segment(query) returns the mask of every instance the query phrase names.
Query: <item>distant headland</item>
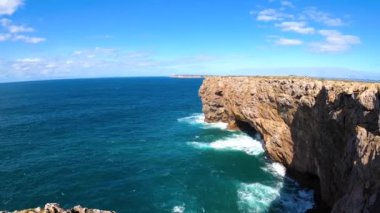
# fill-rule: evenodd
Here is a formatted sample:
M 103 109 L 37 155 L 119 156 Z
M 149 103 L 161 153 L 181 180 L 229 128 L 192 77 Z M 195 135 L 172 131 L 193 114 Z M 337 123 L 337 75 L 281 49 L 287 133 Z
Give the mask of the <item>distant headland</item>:
M 169 76 L 172 78 L 204 78 L 204 75 L 186 75 L 188 74 L 178 75 L 177 74 Z

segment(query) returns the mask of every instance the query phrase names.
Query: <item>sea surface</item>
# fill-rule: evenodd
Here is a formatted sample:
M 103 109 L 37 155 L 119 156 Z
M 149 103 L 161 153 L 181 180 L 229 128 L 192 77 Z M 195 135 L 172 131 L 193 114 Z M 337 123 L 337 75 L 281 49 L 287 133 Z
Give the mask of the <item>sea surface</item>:
M 67 208 L 79 204 L 87 207 L 114 210 L 118 212 L 229 212 L 304 212 L 313 206 L 313 192 L 299 186 L 296 182 L 285 176 L 285 169 L 279 164 L 271 162 L 265 155 L 259 135 L 252 137 L 240 132 L 227 130 L 224 123 L 210 124 L 204 123 L 198 92 L 202 79 L 142 78 L 111 78 L 107 79 L 62 80 L 9 83 L 0 84 L 0 210 L 11 210 L 42 206 L 48 202 L 56 202 Z

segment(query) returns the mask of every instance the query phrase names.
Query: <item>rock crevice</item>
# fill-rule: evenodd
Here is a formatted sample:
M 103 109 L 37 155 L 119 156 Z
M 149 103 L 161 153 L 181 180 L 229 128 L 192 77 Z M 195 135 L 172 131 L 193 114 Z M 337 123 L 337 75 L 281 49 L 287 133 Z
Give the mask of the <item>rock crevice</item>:
M 262 135 L 267 153 L 274 160 L 283 164 L 288 168 L 295 171 L 319 177 L 320 192 L 323 202 L 332 208 L 332 212 L 380 212 L 380 112 L 380 83 L 372 83 L 324 80 L 308 78 L 244 77 L 206 77 L 199 92 L 203 105 L 203 110 L 206 122 L 227 122 L 230 128 L 238 128 L 238 122 L 247 123 Z

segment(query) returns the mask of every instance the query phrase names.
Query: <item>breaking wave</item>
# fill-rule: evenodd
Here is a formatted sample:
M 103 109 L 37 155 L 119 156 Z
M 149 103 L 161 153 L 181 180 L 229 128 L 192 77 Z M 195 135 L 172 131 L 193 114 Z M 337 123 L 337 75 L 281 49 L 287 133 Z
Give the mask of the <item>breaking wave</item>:
M 286 173 L 286 169 L 282 164 L 275 162 L 273 162 L 269 164 L 268 163 L 267 167 L 263 168 L 263 170 L 270 172 L 275 175 L 282 177 L 285 177 Z
M 182 122 L 187 123 L 193 125 L 199 125 L 203 128 L 207 129 L 211 128 L 215 128 L 220 129 L 227 130 L 228 123 L 219 122 L 213 123 L 208 123 L 204 121 L 205 117 L 203 113 L 195 113 L 190 116 L 189 116 L 182 118 L 176 119 L 180 122 Z
M 260 141 L 254 139 L 244 134 L 235 134 L 233 135 L 210 143 L 202 142 L 189 142 L 188 144 L 192 145 L 193 147 L 203 149 L 226 150 L 240 151 L 244 152 L 249 155 L 258 155 L 264 153 L 264 150 Z

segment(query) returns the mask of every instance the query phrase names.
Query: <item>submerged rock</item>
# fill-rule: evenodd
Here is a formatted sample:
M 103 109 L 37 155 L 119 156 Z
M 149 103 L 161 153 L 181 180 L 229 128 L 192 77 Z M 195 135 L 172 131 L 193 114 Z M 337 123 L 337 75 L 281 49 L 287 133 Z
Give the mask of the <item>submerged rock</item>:
M 321 200 L 335 212 L 380 212 L 380 83 L 372 83 L 324 80 L 310 78 L 282 77 L 206 77 L 199 91 L 203 105 L 203 110 L 206 122 L 227 122 L 230 128 L 238 128 L 241 123 L 247 123 L 262 135 L 267 153 L 274 160 L 281 163 L 291 170 L 318 177 L 319 181 Z
M 109 211 L 94 209 L 90 209 L 83 207 L 79 206 L 79 205 L 74 207 L 70 209 L 66 209 L 66 210 L 60 207 L 60 205 L 56 203 L 47 203 L 44 208 L 38 207 L 33 209 L 17 210 L 12 212 L 0 211 L 0 213 L 117 213 L 113 211 Z

